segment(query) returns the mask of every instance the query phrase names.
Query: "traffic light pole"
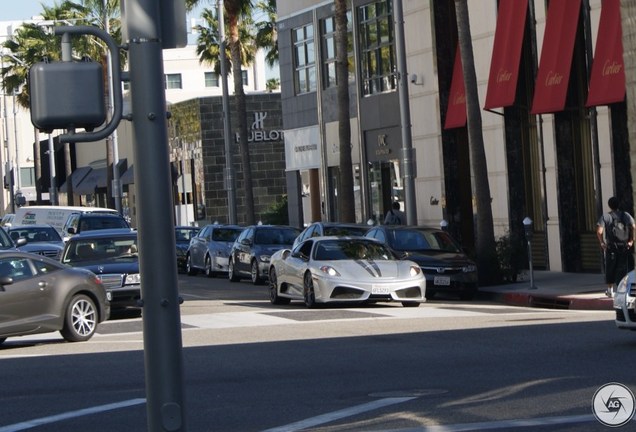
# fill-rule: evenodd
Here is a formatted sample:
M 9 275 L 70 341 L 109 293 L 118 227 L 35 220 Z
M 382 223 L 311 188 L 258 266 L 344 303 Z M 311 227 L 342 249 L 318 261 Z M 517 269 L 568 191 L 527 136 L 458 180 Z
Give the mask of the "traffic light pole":
M 149 431 L 186 431 L 185 425 L 182 346 L 177 273 L 175 257 L 176 244 L 174 232 L 172 195 L 168 141 L 163 67 L 160 2 L 153 0 L 129 0 L 126 4 L 126 22 L 128 38 L 130 77 L 133 110 L 132 117 L 134 136 L 135 183 L 137 191 L 138 231 L 140 254 L 140 272 L 142 279 L 144 352 L 146 376 L 147 418 Z

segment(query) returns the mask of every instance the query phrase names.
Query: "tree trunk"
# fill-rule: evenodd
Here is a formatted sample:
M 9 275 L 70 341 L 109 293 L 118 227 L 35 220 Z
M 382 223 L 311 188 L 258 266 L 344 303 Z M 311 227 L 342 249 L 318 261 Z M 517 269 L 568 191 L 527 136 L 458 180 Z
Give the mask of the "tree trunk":
M 623 55 L 625 69 L 626 89 L 628 140 L 630 144 L 630 152 L 632 179 L 636 179 L 636 74 L 636 0 L 621 0 L 621 7 Z M 636 188 L 633 188 L 633 202 L 636 203 Z
M 352 165 L 349 102 L 347 23 L 347 0 L 335 0 L 336 46 L 336 65 L 339 137 L 339 168 L 338 203 L 338 217 L 340 222 L 355 222 L 355 202 L 353 186 L 353 170 Z M 326 172 L 324 178 L 328 177 Z
M 252 175 L 248 139 L 246 104 L 246 100 L 243 87 L 242 72 L 242 62 L 239 35 L 238 18 L 236 15 L 228 15 L 230 37 L 229 43 L 232 61 L 232 73 L 234 81 L 234 86 L 236 109 L 236 113 L 238 121 L 239 145 L 243 170 L 244 191 L 245 203 L 245 224 L 250 225 L 255 224 L 255 218 Z
M 42 202 L 42 189 L 41 185 L 42 179 L 41 155 L 40 142 L 40 133 L 38 129 L 34 127 L 34 169 L 36 197 L 36 204 L 41 206 Z
M 478 264 L 480 279 L 480 283 L 489 284 L 496 282 L 499 277 L 498 265 L 494 232 L 487 164 L 484 147 L 481 116 L 472 46 L 472 38 L 470 28 L 467 0 L 455 0 L 458 32 L 458 40 L 463 69 L 463 73 L 466 92 L 467 123 L 472 175 L 472 180 L 474 185 L 476 228 L 476 257 Z

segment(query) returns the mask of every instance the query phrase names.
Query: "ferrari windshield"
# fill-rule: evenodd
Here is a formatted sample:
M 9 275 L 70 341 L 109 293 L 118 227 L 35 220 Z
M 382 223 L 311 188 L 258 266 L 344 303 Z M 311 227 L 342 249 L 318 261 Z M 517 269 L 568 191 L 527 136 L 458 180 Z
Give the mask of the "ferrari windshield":
M 394 258 L 388 248 L 381 244 L 373 241 L 369 241 L 353 239 L 336 239 L 332 240 L 325 240 L 318 242 L 315 248 L 314 259 L 318 261 L 329 260 L 392 260 Z

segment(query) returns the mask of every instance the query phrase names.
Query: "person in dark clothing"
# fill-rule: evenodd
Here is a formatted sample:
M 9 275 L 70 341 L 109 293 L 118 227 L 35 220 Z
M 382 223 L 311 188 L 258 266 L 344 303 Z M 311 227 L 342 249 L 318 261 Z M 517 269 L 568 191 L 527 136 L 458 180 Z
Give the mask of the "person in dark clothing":
M 619 201 L 616 197 L 612 197 L 607 201 L 610 211 L 602 215 L 597 224 L 597 237 L 604 253 L 605 267 L 605 281 L 607 285 L 606 296 L 613 297 L 614 290 L 620 281 L 633 267 L 633 260 L 629 260 L 634 240 L 634 233 L 636 229 L 636 225 L 633 217 L 628 213 L 619 209 Z

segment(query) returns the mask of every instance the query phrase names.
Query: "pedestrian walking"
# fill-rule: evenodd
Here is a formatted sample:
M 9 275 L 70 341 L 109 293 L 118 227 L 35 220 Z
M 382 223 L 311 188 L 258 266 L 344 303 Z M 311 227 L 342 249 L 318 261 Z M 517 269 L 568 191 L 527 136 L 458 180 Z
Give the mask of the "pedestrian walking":
M 633 267 L 633 262 L 630 258 L 634 241 L 634 233 L 636 230 L 636 225 L 634 219 L 629 213 L 624 211 L 619 208 L 619 201 L 616 197 L 612 197 L 607 201 L 610 211 L 602 215 L 597 224 L 597 238 L 604 253 L 605 275 L 605 281 L 607 285 L 606 296 L 613 297 L 615 289 L 620 281 Z
M 392 207 L 387 213 L 385 217 L 384 224 L 387 225 L 406 225 L 406 217 L 404 213 L 400 209 L 400 202 L 396 201 L 392 203 Z

